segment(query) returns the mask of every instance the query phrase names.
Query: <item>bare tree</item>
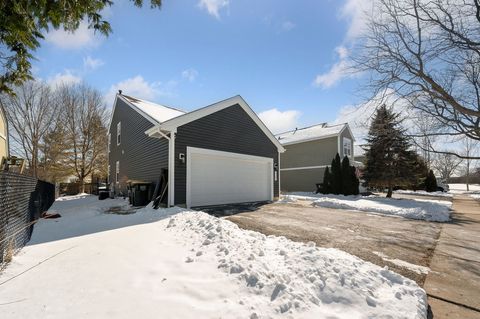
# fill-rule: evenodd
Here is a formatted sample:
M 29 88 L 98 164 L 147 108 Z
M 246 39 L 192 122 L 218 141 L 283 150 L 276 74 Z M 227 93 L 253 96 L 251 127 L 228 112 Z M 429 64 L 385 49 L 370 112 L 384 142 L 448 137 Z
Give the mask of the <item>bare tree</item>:
M 355 70 L 369 73 L 371 78 L 367 85 L 373 96 L 377 96 L 385 92 L 396 95 L 405 101 L 410 107 L 436 119 L 438 126 L 437 132 L 421 133 L 416 136 L 462 136 L 474 140 L 480 140 L 480 0 L 445 0 L 439 1 L 417 0 L 375 0 L 371 10 L 368 14 L 368 23 L 362 39 L 356 43 L 360 45 L 357 55 L 352 58 Z M 444 152 L 427 143 L 425 150 L 433 152 Z M 453 155 L 463 159 L 465 156 L 456 151 L 449 151 Z
M 462 160 L 451 154 L 439 153 L 441 154 L 436 154 L 435 160 L 433 162 L 433 167 L 443 180 L 448 181 L 457 170 L 462 162 Z
M 462 141 L 463 147 L 463 154 L 464 154 L 466 158 L 464 162 L 464 174 L 467 191 L 469 191 L 470 177 L 472 170 L 476 167 L 472 167 L 475 161 L 470 158 L 473 157 L 478 154 L 478 141 L 473 140 L 469 139 L 465 139 Z
M 0 96 L 0 104 L 5 109 L 10 126 L 13 131 L 11 135 L 12 142 L 16 144 L 18 151 L 22 152 L 27 160 L 31 174 L 36 178 L 38 175 L 38 168 L 41 155 L 41 142 L 45 135 L 51 127 L 57 114 L 57 109 L 58 105 L 54 101 L 52 92 L 49 86 L 41 82 L 35 81 L 31 81 L 15 88 L 15 95 L 10 95 L 4 94 Z
M 103 101 L 102 95 L 98 91 L 83 84 L 79 85 L 62 86 L 59 90 L 60 101 L 65 109 L 66 138 L 71 147 L 68 157 L 68 163 L 81 183 L 81 192 L 85 192 L 85 179 L 92 174 L 97 164 L 97 160 L 106 156 L 107 142 L 107 132 L 105 124 L 106 118 L 106 110 Z

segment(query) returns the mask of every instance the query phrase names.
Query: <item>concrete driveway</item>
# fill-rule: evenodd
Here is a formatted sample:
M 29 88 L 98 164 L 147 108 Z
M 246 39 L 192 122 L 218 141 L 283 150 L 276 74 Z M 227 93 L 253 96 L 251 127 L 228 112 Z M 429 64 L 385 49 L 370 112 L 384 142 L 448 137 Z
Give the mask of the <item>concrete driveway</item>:
M 403 275 L 416 281 L 419 285 L 423 285 L 426 277 L 421 268 L 415 270 L 415 265 L 428 267 L 442 228 L 442 224 L 381 215 L 356 212 L 346 210 L 315 207 L 310 206 L 307 201 L 299 201 L 293 204 L 281 204 L 275 203 L 256 207 L 254 211 L 239 212 L 229 209 L 228 214 L 237 213 L 226 218 L 243 228 L 257 231 L 269 235 L 281 235 L 296 241 L 314 241 L 318 246 L 337 248 L 343 250 L 380 266 L 387 266 L 391 269 Z

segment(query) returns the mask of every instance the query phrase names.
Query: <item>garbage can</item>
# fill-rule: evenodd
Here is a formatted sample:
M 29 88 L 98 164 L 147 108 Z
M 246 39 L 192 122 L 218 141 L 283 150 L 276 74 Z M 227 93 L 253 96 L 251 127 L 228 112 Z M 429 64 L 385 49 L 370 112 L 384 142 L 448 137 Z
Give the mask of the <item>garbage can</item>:
M 128 184 L 129 197 L 129 201 L 132 206 L 144 206 L 148 204 L 150 200 L 150 194 L 152 183 L 143 181 L 129 181 Z

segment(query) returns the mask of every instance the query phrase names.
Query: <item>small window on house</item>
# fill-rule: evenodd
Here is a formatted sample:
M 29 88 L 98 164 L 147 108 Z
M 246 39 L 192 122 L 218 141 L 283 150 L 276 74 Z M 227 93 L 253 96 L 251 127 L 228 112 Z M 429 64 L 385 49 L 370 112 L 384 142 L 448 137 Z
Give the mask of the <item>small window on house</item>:
M 116 167 L 115 180 L 117 184 L 119 181 L 119 168 L 120 164 L 119 161 L 116 161 Z
M 108 153 L 110 153 L 111 141 L 111 135 L 109 132 L 108 137 L 108 143 L 107 150 L 108 148 Z
M 107 183 L 110 183 L 111 180 L 110 175 L 111 177 L 110 170 L 111 168 L 109 164 L 108 166 L 107 173 Z
M 352 140 L 348 138 L 343 138 L 343 155 L 346 156 L 351 157 L 352 153 Z
M 117 123 L 117 145 L 120 145 L 121 141 L 121 122 Z

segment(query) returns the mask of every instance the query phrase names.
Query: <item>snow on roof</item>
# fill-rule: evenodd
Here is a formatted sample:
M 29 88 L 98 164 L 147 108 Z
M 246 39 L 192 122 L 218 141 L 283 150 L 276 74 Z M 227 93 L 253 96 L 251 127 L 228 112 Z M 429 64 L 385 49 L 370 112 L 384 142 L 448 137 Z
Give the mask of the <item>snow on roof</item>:
M 276 135 L 276 138 L 283 144 L 290 144 L 305 141 L 319 139 L 332 136 L 338 135 L 342 131 L 346 124 L 347 123 L 329 126 L 327 123 L 322 123 L 317 125 L 312 126 L 298 129 Z
M 126 95 L 122 95 L 123 99 L 124 98 L 134 106 L 157 122 L 161 123 L 181 115 L 185 114 L 186 112 L 173 108 L 165 106 L 144 100 L 132 97 Z

